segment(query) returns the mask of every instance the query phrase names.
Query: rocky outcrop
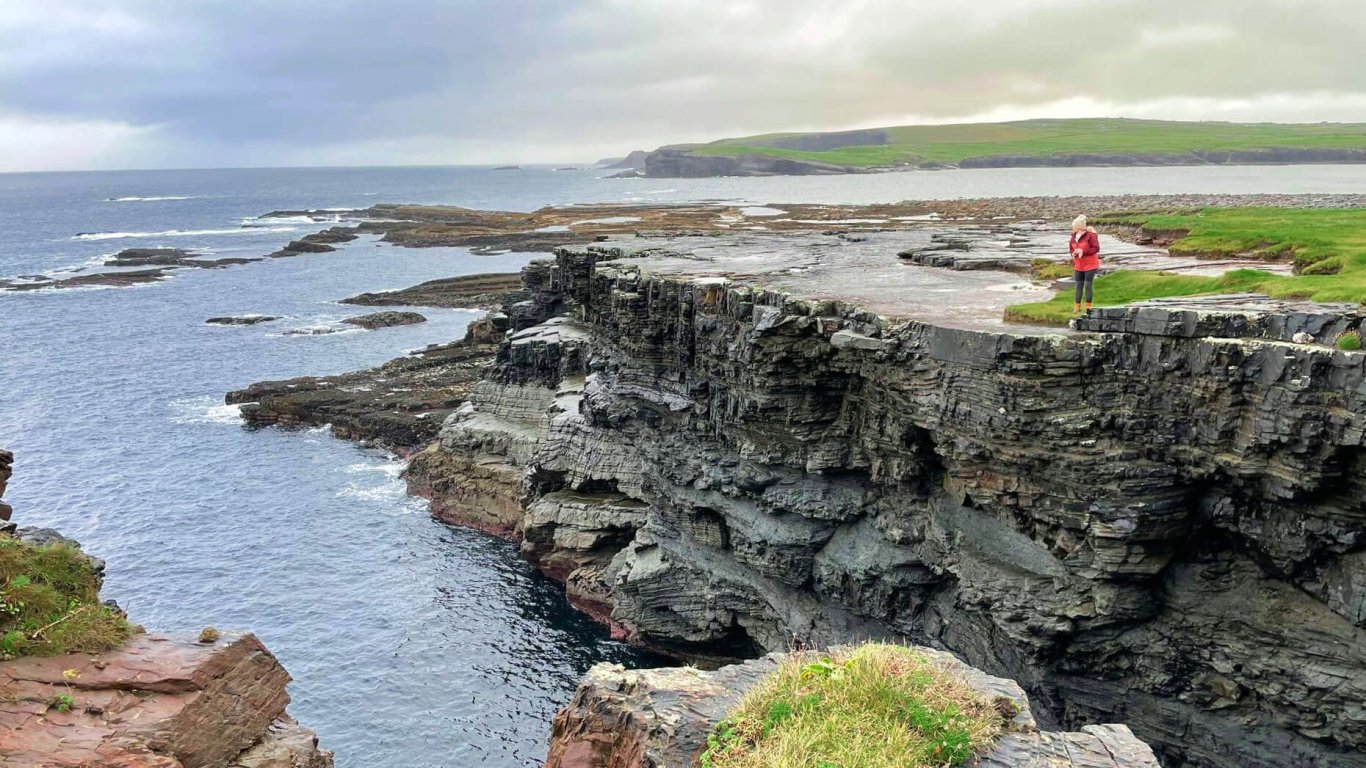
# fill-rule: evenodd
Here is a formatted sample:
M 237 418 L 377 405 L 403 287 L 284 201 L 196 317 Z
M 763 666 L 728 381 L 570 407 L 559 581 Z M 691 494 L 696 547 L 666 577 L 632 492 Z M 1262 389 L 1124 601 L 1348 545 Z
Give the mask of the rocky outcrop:
M 423 323 L 428 320 L 423 314 L 413 312 L 386 311 L 343 319 L 342 323 L 356 326 L 368 330 Z
M 1182 323 L 1107 327 L 1094 333 L 1023 335 L 876 314 L 837 297 L 848 287 L 821 279 L 819 259 L 801 265 L 814 279 L 743 271 L 735 260 L 719 278 L 713 260 L 651 252 L 646 259 L 608 246 L 562 250 L 525 270 L 531 296 L 508 308 L 513 329 L 487 379 L 443 426 L 426 483 L 444 505 L 437 486 L 468 487 L 439 468 L 498 467 L 479 487 L 485 497 L 498 476 L 518 483 L 501 495 L 503 525 L 519 530 L 525 553 L 628 637 L 683 656 L 746 657 L 799 642 L 814 646 L 891 636 L 951 650 L 976 667 L 1017 680 L 1031 694 L 1040 723 L 1068 728 L 1121 721 L 1156 748 L 1166 764 L 1250 768 L 1366 764 L 1366 405 L 1366 356 L 1254 335 L 1221 338 L 1171 332 Z M 821 294 L 807 298 L 771 288 L 777 282 Z M 445 504 L 450 520 L 472 512 L 459 500 Z
M 423 306 L 449 308 L 488 308 L 500 305 L 506 296 L 521 289 L 521 279 L 519 273 L 479 274 L 433 280 L 401 290 L 365 293 L 341 300 L 341 303 L 370 306 Z
M 0 765 L 17 768 L 332 768 L 332 753 L 320 749 L 315 735 L 295 722 L 287 713 L 289 674 L 254 635 L 226 636 L 208 628 L 195 639 L 148 635 L 139 626 L 119 647 L 99 653 L 77 653 L 55 656 L 23 656 L 0 662 Z M 79 544 L 48 528 L 15 529 L 6 521 L 0 534 L 31 546 L 65 545 L 79 549 Z M 0 496 L 11 475 L 12 453 L 0 448 Z M 103 575 L 104 561 L 85 555 L 96 578 Z M 10 508 L 0 503 L 5 522 Z
M 253 325 L 271 322 L 281 319 L 281 316 L 251 314 L 251 315 L 211 317 L 205 320 L 205 324 L 218 325 L 234 325 L 238 326 L 247 325 Z
M 602 168 L 607 169 L 614 169 L 618 170 L 623 169 L 640 170 L 644 169 L 646 156 L 650 153 L 644 150 L 635 150 L 620 158 L 607 158 L 598 161 L 597 165 Z
M 271 259 L 289 257 L 305 254 L 325 253 L 336 251 L 336 245 L 356 240 L 358 235 L 351 228 L 341 227 L 333 227 L 326 230 L 308 235 L 287 244 L 279 250 L 268 255 Z
M 786 654 L 775 654 L 708 673 L 691 667 L 628 671 L 619 665 L 598 664 L 585 676 L 572 700 L 555 718 L 546 768 L 669 768 L 692 765 L 705 747 L 707 736 L 741 699 L 782 661 Z M 942 651 L 919 648 L 943 673 L 962 680 L 983 698 L 998 702 L 1005 724 L 1005 733 L 990 749 L 973 757 L 966 765 L 979 768 L 1159 768 L 1152 750 L 1122 725 L 1090 725 L 1077 732 L 1052 732 L 1040 730 L 1024 691 L 1014 682 L 981 673 Z
M 7 766 L 59 767 L 188 768 L 235 765 L 244 768 L 331 768 L 332 754 L 319 748 L 316 736 L 287 716 L 289 676 L 273 655 L 252 635 L 220 639 L 211 643 L 141 634 L 116 650 L 103 653 L 20 659 L 0 664 L 0 762 Z
M 8 522 L 12 515 L 12 507 L 3 500 L 9 479 L 12 475 L 13 453 L 0 447 L 0 522 Z
M 260 382 L 226 394 L 225 403 L 241 405 L 241 415 L 249 425 L 304 426 L 330 425 L 335 436 L 376 444 L 405 453 L 434 439 L 443 419 L 466 401 L 469 392 L 484 375 L 493 358 L 495 347 L 487 342 L 461 341 L 442 345 L 433 345 L 375 368 L 340 375 Z

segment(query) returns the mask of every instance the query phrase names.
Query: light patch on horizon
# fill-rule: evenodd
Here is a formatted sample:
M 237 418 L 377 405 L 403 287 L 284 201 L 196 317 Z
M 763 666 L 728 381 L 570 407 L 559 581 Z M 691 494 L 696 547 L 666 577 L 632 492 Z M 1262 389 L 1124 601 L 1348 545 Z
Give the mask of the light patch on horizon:
M 1366 18 L 1356 0 L 1211 0 L 1197 4 L 1181 0 L 958 0 L 853 0 L 837 6 L 823 0 L 504 0 L 400 0 L 381 6 L 361 0 L 334 0 L 323 14 L 304 2 L 201 4 L 148 0 L 0 0 L 0 102 L 5 169 L 584 161 L 667 144 L 768 132 L 1042 117 L 1116 116 L 1254 121 L 1366 121 L 1366 72 L 1357 52 L 1366 42 Z

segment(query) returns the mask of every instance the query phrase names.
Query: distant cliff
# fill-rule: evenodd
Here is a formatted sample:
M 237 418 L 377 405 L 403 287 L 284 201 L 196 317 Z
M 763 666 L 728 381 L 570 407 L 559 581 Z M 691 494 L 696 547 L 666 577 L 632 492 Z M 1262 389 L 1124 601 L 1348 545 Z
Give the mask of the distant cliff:
M 703 155 L 684 148 L 662 148 L 646 154 L 643 163 L 645 176 L 662 178 L 685 177 L 853 174 L 917 169 L 934 170 L 953 168 L 1180 166 L 1201 165 L 1349 164 L 1366 163 L 1366 149 L 1348 148 L 1330 148 L 1308 149 L 1290 148 L 1174 153 L 1079 152 L 1045 155 L 1021 155 L 1007 154 L 970 157 L 954 162 L 921 160 L 876 166 L 854 166 L 835 163 L 758 154 Z
M 724 139 L 710 143 L 662 147 L 644 157 L 644 174 L 662 177 L 794 175 L 917 169 L 1068 166 L 1124 166 L 1240 164 L 1366 163 L 1366 124 L 1313 123 L 1293 124 L 1165 121 L 1118 118 L 1089 119 L 1041 119 L 1009 122 L 944 125 L 916 125 L 846 131 L 774 134 Z
M 615 634 L 686 656 L 741 659 L 799 644 L 819 645 L 894 636 L 951 650 L 978 668 L 1019 681 L 1048 725 L 1127 724 L 1171 765 L 1241 768 L 1366 765 L 1366 444 L 1366 355 L 1285 343 L 1279 333 L 1310 325 L 1324 332 L 1361 323 L 1357 317 L 1270 319 L 1247 338 L 1247 321 L 1163 308 L 1112 320 L 1093 334 L 1026 336 L 890 320 L 845 302 L 789 295 L 753 280 L 707 276 L 704 264 L 689 262 L 682 276 L 644 271 L 630 253 L 605 246 L 565 249 L 524 271 L 529 295 L 506 307 L 514 331 L 500 347 L 495 367 L 442 429 L 439 443 L 415 456 L 408 477 L 442 517 L 520 536 L 525 555 L 564 584 L 573 603 L 610 623 Z

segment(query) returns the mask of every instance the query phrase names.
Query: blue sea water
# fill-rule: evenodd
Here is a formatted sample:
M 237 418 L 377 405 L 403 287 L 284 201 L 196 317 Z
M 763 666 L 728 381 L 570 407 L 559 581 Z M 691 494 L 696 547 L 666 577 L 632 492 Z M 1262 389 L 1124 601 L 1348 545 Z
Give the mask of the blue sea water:
M 195 632 L 205 626 L 256 631 L 294 674 L 292 713 L 319 733 L 341 767 L 529 766 L 543 759 L 550 716 L 569 698 L 578 677 L 597 660 L 652 665 L 660 660 L 609 640 L 604 630 L 568 607 L 560 590 L 521 560 L 514 545 L 430 520 L 422 503 L 404 495 L 399 459 L 331 438 L 325 431 L 246 430 L 222 394 L 261 379 L 332 373 L 374 365 L 414 348 L 459 337 L 475 312 L 418 308 L 431 322 L 413 326 L 312 336 L 285 336 L 286 329 L 329 325 L 367 310 L 335 303 L 343 297 L 453 275 L 518 269 L 531 255 L 476 256 L 457 248 L 401 249 L 365 237 L 332 253 L 260 262 L 221 270 L 177 270 L 166 283 L 129 287 L 0 294 L 0 444 L 18 455 L 8 497 L 20 524 L 57 527 L 109 562 L 106 592 L 150 629 Z M 771 179 L 609 180 L 599 171 L 505 171 L 464 168 L 231 170 L 0 175 L 0 277 L 82 270 L 125 247 L 178 247 L 218 256 L 260 255 L 326 225 L 300 219 L 257 219 L 274 209 L 363 207 L 379 202 L 425 202 L 523 211 L 550 204 L 728 199 L 750 202 L 871 202 L 967 196 L 1203 192 L 1363 192 L 1363 166 L 1315 167 L 1128 169 L 1030 169 Z M 247 313 L 284 315 L 280 322 L 246 327 L 206 326 L 206 317 Z

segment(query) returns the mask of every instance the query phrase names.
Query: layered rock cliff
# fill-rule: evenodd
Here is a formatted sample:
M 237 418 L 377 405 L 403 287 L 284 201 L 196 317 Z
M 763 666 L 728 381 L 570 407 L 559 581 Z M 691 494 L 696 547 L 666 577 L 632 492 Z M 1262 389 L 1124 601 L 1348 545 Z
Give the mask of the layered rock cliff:
M 1045 725 L 1127 724 L 1172 766 L 1366 766 L 1366 356 L 1265 338 L 1209 338 L 1180 323 L 1117 323 L 1114 331 L 1047 336 L 961 328 L 867 311 L 818 286 L 799 296 L 773 288 L 783 281 L 735 266 L 719 277 L 697 253 L 632 253 L 606 246 L 563 250 L 524 271 L 529 296 L 505 308 L 514 328 L 490 374 L 441 428 L 439 443 L 415 456 L 409 477 L 445 518 L 520 535 L 526 555 L 565 584 L 570 598 L 630 638 L 685 656 L 750 657 L 798 642 L 818 646 L 887 635 L 951 650 L 976 667 L 1020 681 Z

